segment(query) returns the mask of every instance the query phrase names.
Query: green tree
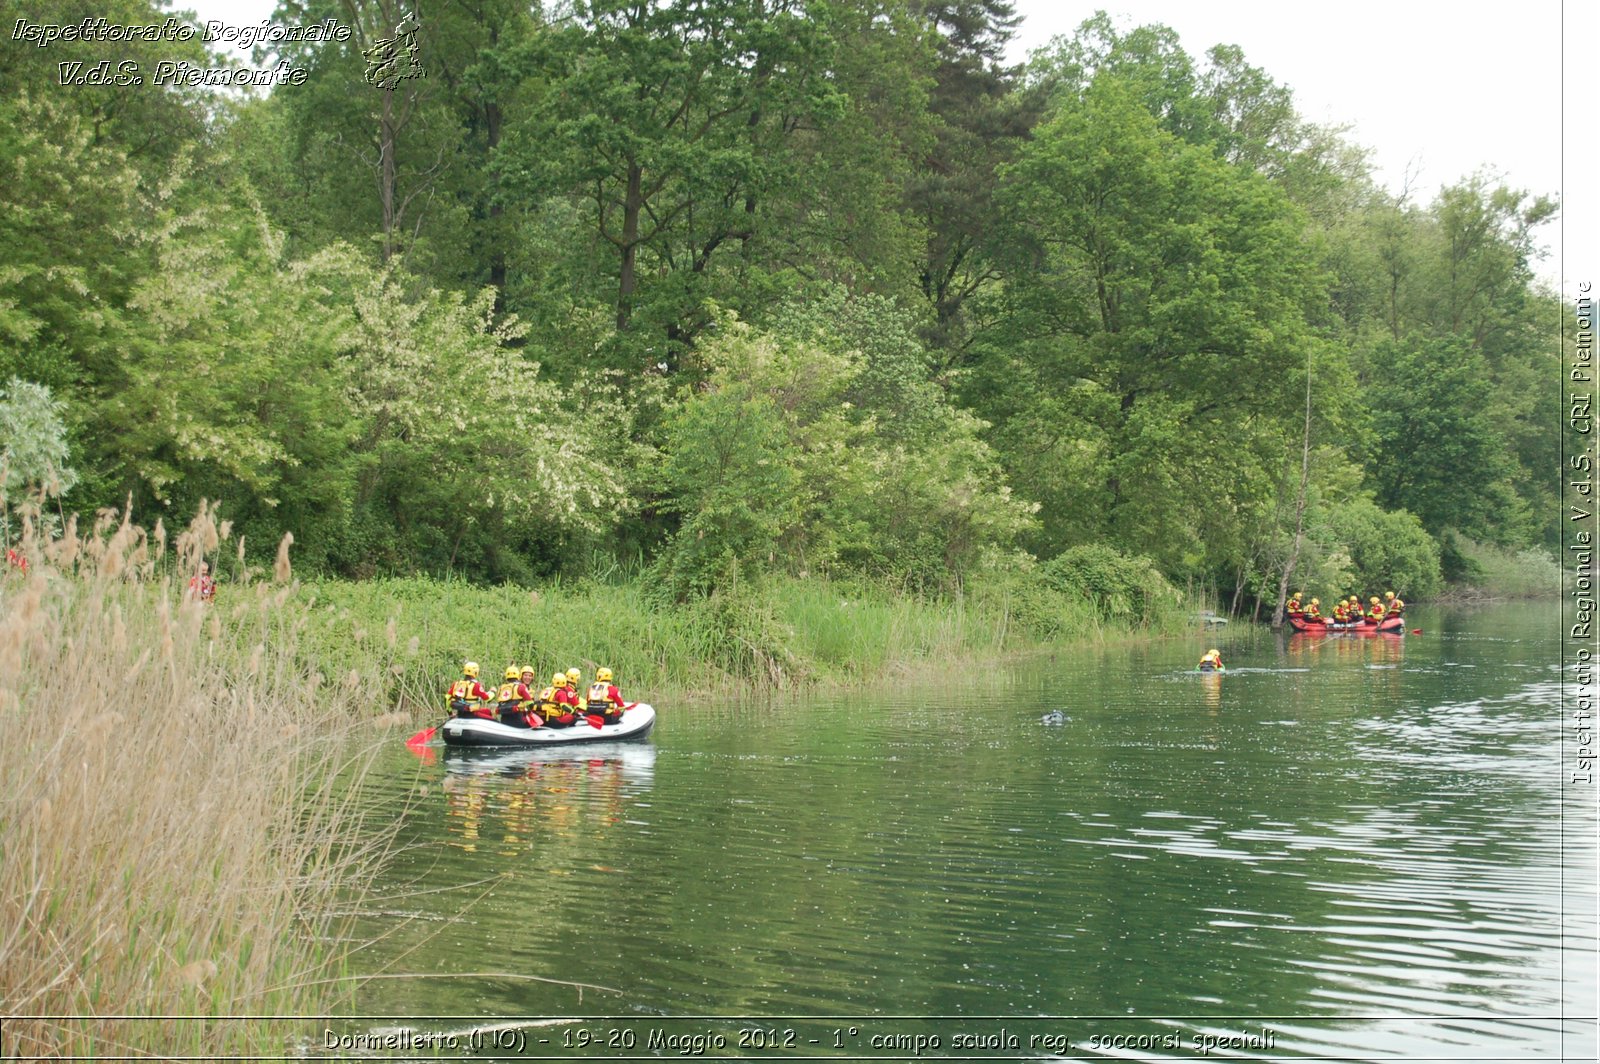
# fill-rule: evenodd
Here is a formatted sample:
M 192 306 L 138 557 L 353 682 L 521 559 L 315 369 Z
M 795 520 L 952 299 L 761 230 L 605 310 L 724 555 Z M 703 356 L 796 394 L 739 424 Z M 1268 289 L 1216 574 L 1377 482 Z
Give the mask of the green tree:
M 1373 353 L 1372 372 L 1377 381 L 1368 388 L 1372 461 L 1369 467 L 1379 503 L 1388 509 L 1411 511 L 1435 536 L 1453 528 L 1476 538 L 1499 540 L 1526 520 L 1509 480 L 1515 469 L 1500 431 L 1482 399 L 1487 371 L 1483 358 L 1460 340 L 1419 338 L 1415 341 L 1383 344 Z
M 1140 97 L 1149 85 L 1101 74 L 1078 99 L 1065 94 L 1006 175 L 1007 236 L 1019 254 L 1007 286 L 1011 335 L 986 347 L 967 393 L 996 428 L 995 440 L 1016 474 L 1018 488 L 1044 504 L 1043 554 L 1100 536 L 1158 560 L 1170 573 L 1191 577 L 1221 561 L 1220 525 L 1201 541 L 1196 522 L 1169 517 L 1234 512 L 1261 504 L 1258 469 L 1280 467 L 1302 422 L 1305 344 L 1314 342 L 1307 316 L 1321 292 L 1321 277 L 1304 238 L 1304 219 L 1266 178 L 1240 169 L 1164 130 Z
M 7 506 L 34 492 L 46 497 L 59 497 L 71 489 L 77 481 L 76 471 L 68 464 L 69 450 L 61 404 L 45 386 L 13 377 L 0 392 L 0 505 Z
M 703 389 L 692 392 L 667 424 L 662 478 L 671 509 L 683 518 L 657 564 L 669 587 L 678 595 L 711 589 L 740 571 L 753 576 L 774 568 L 800 573 L 842 571 L 887 577 L 921 586 L 949 586 L 1009 547 L 1028 525 L 1031 508 L 1010 494 L 994 456 L 978 437 L 981 423 L 944 405 L 922 379 L 896 366 L 913 348 L 924 363 L 907 318 L 883 304 L 836 299 L 826 306 L 791 308 L 782 334 L 765 333 L 727 319 L 703 345 L 702 355 L 713 368 Z M 887 428 L 902 411 L 908 415 L 902 428 L 879 433 L 879 416 Z M 851 397 L 887 399 L 880 407 L 858 407 Z M 851 345 L 851 331 L 874 352 Z M 824 321 L 844 326 L 818 332 Z
M 1003 66 L 1003 53 L 1018 20 L 1010 0 L 926 0 L 915 7 L 932 24 L 938 57 L 928 107 L 936 121 L 936 137 L 909 185 L 907 199 L 926 229 L 926 244 L 919 267 L 919 288 L 934 317 L 927 333 L 948 366 L 960 363 L 975 326 L 968 312 L 970 302 L 1001 276 L 991 243 L 1000 232 L 995 194 L 1000 166 L 1009 161 L 1036 117 L 1037 94 L 1018 93 L 1016 71 Z
M 825 25 L 792 0 L 767 0 L 754 4 L 722 0 L 689 5 L 615 0 L 585 0 L 570 27 L 540 35 L 527 49 L 527 73 L 548 82 L 523 123 L 508 134 L 499 160 L 504 190 L 531 198 L 571 194 L 584 204 L 588 232 L 613 250 L 615 326 L 622 332 L 642 313 L 657 338 L 678 342 L 704 324 L 702 280 L 722 253 L 757 239 L 760 206 L 783 176 L 782 145 L 801 125 L 838 106 L 827 79 Z M 647 345 L 648 359 L 672 361 L 676 353 Z

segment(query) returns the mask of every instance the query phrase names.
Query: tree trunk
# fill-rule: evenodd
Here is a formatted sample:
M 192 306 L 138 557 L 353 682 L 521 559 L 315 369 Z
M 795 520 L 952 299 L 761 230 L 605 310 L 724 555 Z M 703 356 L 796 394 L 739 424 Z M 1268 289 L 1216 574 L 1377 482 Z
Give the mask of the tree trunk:
M 640 221 L 643 205 L 642 182 L 642 168 L 636 161 L 629 164 L 624 206 L 623 226 L 620 243 L 621 258 L 619 271 L 617 317 L 617 330 L 627 330 L 631 309 L 631 304 L 636 285 L 636 259 Z
M 395 234 L 398 222 L 396 214 L 396 151 L 397 131 L 394 120 L 393 91 L 381 91 L 382 107 L 380 118 L 379 142 L 379 174 L 383 237 L 382 246 L 383 259 L 387 263 L 397 249 L 398 244 Z
M 1290 556 L 1284 567 L 1271 625 L 1276 628 L 1283 626 L 1287 587 L 1297 565 L 1303 538 L 1303 520 L 1307 497 L 1309 477 L 1309 447 L 1312 412 L 1312 371 L 1311 350 L 1308 346 L 1306 367 L 1307 379 L 1303 435 L 1302 468 L 1296 507 L 1295 535 Z
M 489 278 L 491 286 L 495 289 L 496 311 L 503 311 L 507 278 L 505 238 L 501 230 L 504 208 L 492 194 L 488 209 L 490 250 Z M 499 104 L 493 100 L 485 103 L 485 119 L 487 154 L 489 158 L 493 158 L 499 143 L 503 115 Z

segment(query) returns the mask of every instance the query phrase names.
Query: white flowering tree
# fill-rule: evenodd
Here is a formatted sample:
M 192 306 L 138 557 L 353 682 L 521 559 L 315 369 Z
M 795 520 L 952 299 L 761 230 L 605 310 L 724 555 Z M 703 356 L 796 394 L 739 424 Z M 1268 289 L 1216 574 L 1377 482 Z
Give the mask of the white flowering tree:
M 56 498 L 68 491 L 77 482 L 77 474 L 68 463 L 69 451 L 62 405 L 44 385 L 12 377 L 0 392 L 0 512 L 5 518 L 0 521 L 7 546 L 11 544 L 10 507 L 22 499 L 32 497 L 37 499 Z
M 471 298 L 434 291 L 409 293 L 403 274 L 375 273 L 353 293 L 353 313 L 341 342 L 349 412 L 366 431 L 357 448 L 366 457 L 359 492 L 364 504 L 407 508 L 413 521 L 429 522 L 448 548 L 446 564 L 455 569 L 472 542 L 495 544 L 525 543 L 582 529 L 611 530 L 627 502 L 622 463 L 630 448 L 631 417 L 611 392 L 596 388 L 574 395 L 541 377 L 539 366 L 514 346 L 522 334 L 517 322 L 495 322 L 492 289 Z M 309 277 L 326 270 L 344 271 L 334 250 L 306 265 Z

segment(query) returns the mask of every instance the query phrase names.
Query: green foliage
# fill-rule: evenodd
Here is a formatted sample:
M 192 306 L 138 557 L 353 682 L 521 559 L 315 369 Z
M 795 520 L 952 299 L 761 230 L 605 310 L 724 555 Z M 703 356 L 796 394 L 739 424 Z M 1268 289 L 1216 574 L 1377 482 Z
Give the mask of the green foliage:
M 619 333 L 639 316 L 657 342 L 692 334 L 705 324 L 699 311 L 715 261 L 756 238 L 760 209 L 789 176 L 787 146 L 797 128 L 839 112 L 841 100 L 823 72 L 831 46 L 827 23 L 782 5 L 750 5 L 723 0 L 693 5 L 585 0 L 574 23 L 540 34 L 524 53 L 524 73 L 546 83 L 532 99 L 527 119 L 512 129 L 498 163 L 506 188 L 539 198 L 569 195 L 582 204 L 588 231 L 613 249 L 614 305 Z M 679 352 L 668 349 L 657 353 L 673 362 Z
M 1039 565 L 1033 577 L 1047 589 L 1087 601 L 1102 619 L 1147 626 L 1163 615 L 1179 600 L 1179 596 L 1148 558 L 1126 555 L 1106 545 L 1087 545 L 1072 548 Z
M 910 323 L 887 304 L 870 302 L 795 308 L 788 320 L 789 337 L 763 333 L 729 318 L 701 352 L 711 370 L 705 389 L 689 396 L 667 423 L 662 481 L 671 509 L 685 516 L 657 564 L 665 585 L 677 598 L 729 583 L 744 571 L 778 568 L 800 573 L 843 568 L 932 586 L 957 581 L 990 551 L 1005 548 L 1027 525 L 1029 508 L 1011 496 L 988 449 L 977 439 L 981 422 L 946 405 L 915 369 L 925 357 L 908 331 Z M 836 319 L 839 329 L 822 336 L 820 322 Z M 879 416 L 893 427 L 878 433 Z M 876 400 L 860 408 L 852 397 Z
M 1451 562 L 1447 571 L 1451 593 L 1500 597 L 1535 597 L 1559 594 L 1562 588 L 1563 574 L 1557 561 L 1542 547 L 1513 549 L 1478 543 L 1449 534 L 1445 539 Z
M 49 388 L 13 377 L 0 392 L 0 504 L 12 505 L 26 495 L 38 493 L 45 497 L 58 497 L 71 489 L 78 479 L 75 470 L 67 464 L 69 453 L 61 402 L 53 398 Z
M 1481 356 L 1459 341 L 1420 338 L 1408 343 L 1384 343 L 1373 353 L 1374 384 L 1369 391 L 1372 450 L 1383 457 L 1372 464 L 1379 502 L 1388 508 L 1410 510 L 1435 534 L 1454 527 L 1470 535 L 1484 535 L 1491 529 L 1514 528 L 1524 517 L 1509 482 L 1514 470 L 1492 415 L 1481 400 L 1486 369 Z
M 1047 581 L 1018 547 L 1050 559 L 1093 544 L 1148 560 L 1168 580 L 1235 602 L 1272 599 L 1297 548 L 1297 579 L 1430 585 L 1433 564 L 1411 516 L 1443 541 L 1441 565 L 1454 578 L 1478 565 L 1447 531 L 1512 550 L 1559 540 L 1558 484 L 1543 473 L 1560 427 L 1558 304 L 1530 272 L 1552 204 L 1475 174 L 1418 203 L 1374 187 L 1361 150 L 1296 114 L 1292 94 L 1230 45 L 1193 53 L 1164 25 L 1125 27 L 1100 13 L 1017 72 L 1001 58 L 1016 17 L 1008 0 L 643 3 L 585 0 L 563 15 L 511 0 L 445 6 L 427 16 L 419 78 L 386 92 L 367 84 L 361 45 L 393 26 L 391 0 L 294 0 L 294 21 L 340 18 L 353 40 L 281 44 L 308 82 L 263 98 L 221 100 L 181 86 L 46 92 L 59 62 L 100 58 L 86 41 L 8 49 L 0 63 L 0 378 L 47 387 L 59 424 L 45 431 L 81 512 L 132 500 L 139 513 L 217 503 L 259 560 L 291 529 L 309 569 L 355 576 L 428 572 L 523 584 L 605 569 L 618 557 L 718 633 L 700 651 L 729 668 L 809 672 L 767 590 L 788 578 L 877 582 L 1041 633 L 1092 629 L 1105 604 Z M 131 42 L 130 58 L 206 60 L 195 42 Z M 128 26 L 161 21 L 147 0 L 116 0 L 94 13 Z M 43 0 L 17 0 L 21 18 L 60 21 Z
M 1435 596 L 1442 585 L 1440 548 L 1414 515 L 1404 512 L 1387 512 L 1368 499 L 1356 499 L 1330 507 L 1326 515 L 1327 533 L 1350 560 L 1348 579 L 1320 586 L 1355 587 L 1370 590 L 1394 590 L 1408 600 Z
M 513 665 L 531 665 L 542 679 L 557 669 L 611 667 L 626 698 L 658 703 L 672 695 L 757 688 L 797 688 L 820 683 L 867 683 L 914 668 L 942 668 L 1073 639 L 1172 628 L 1185 615 L 1171 589 L 1152 599 L 1148 616 L 1113 618 L 1103 615 L 1076 589 L 1062 590 L 1008 570 L 989 574 L 958 595 L 910 595 L 885 589 L 873 581 L 773 577 L 759 584 L 745 583 L 679 604 L 664 604 L 645 581 L 612 584 L 549 582 L 533 590 L 422 578 L 313 582 L 298 592 L 309 619 L 297 638 L 308 663 L 346 662 L 366 676 L 376 675 L 382 695 L 369 700 L 375 708 L 401 700 L 434 708 L 466 659 L 479 661 L 486 675 Z

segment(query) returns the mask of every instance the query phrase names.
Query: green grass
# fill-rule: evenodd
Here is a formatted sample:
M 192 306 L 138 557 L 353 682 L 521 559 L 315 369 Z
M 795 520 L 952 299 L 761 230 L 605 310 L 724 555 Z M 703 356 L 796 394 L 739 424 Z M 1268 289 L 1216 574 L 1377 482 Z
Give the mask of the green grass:
M 626 698 L 642 698 L 863 684 L 927 665 L 982 661 L 1078 641 L 1178 630 L 1188 614 L 1179 599 L 1150 616 L 1105 618 L 1083 597 L 1013 579 L 957 596 L 918 596 L 866 583 L 777 577 L 681 604 L 662 604 L 650 598 L 641 582 L 552 584 L 537 589 L 475 586 L 463 582 L 422 578 L 316 582 L 299 591 L 313 621 L 303 645 L 330 673 L 352 669 L 380 680 L 384 709 L 436 707 L 465 660 L 478 661 L 485 684 L 497 683 L 508 665 L 532 666 L 541 685 L 556 671 L 578 666 L 587 681 L 598 666 L 611 667 Z
M 1445 598 L 1467 599 L 1498 598 L 1531 598 L 1561 594 L 1563 574 L 1557 562 L 1544 549 L 1530 548 L 1517 550 L 1480 544 L 1458 537 L 1454 543 L 1466 563 L 1467 574 L 1447 589 Z

